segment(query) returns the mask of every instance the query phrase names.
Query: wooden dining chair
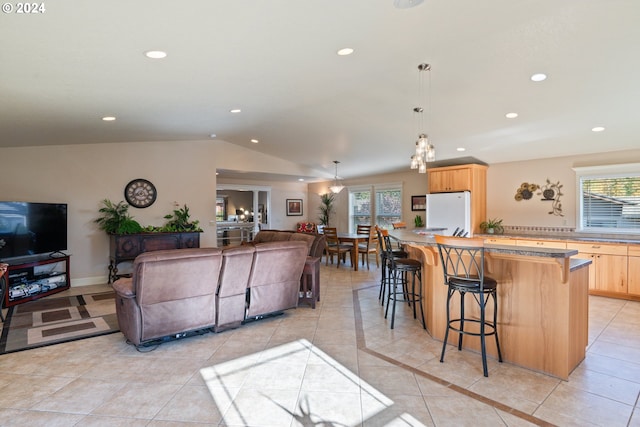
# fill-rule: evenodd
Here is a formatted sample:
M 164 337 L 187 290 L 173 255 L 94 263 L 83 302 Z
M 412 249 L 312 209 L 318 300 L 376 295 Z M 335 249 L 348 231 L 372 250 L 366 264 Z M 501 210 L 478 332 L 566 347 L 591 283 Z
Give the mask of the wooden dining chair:
M 379 263 L 378 238 L 376 230 L 369 226 L 363 227 L 361 231 L 359 225 L 357 234 L 368 234 L 369 236 L 366 242 L 359 243 L 357 250 L 359 255 L 362 254 L 361 261 L 364 267 L 366 259 L 366 264 L 368 270 L 369 268 L 369 255 L 373 253 L 375 255 L 376 265 L 379 268 Z
M 340 259 L 344 264 L 346 261 L 346 254 L 351 252 L 352 248 L 352 245 L 344 244 L 341 243 L 337 235 L 337 229 L 333 227 L 324 227 L 324 234 L 326 238 L 326 242 L 325 251 L 326 252 L 325 265 L 327 265 L 330 257 L 332 265 L 333 263 L 333 256 L 337 254 L 337 267 L 341 266 L 340 265 Z

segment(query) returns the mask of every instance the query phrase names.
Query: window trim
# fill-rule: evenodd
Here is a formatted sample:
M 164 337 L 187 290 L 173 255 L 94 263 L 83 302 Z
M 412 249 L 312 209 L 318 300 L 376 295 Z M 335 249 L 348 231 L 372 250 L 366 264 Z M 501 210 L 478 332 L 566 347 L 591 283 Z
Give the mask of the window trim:
M 397 182 L 390 182 L 366 184 L 346 186 L 349 194 L 348 221 L 349 229 L 351 230 L 353 214 L 352 216 L 351 195 L 352 192 L 369 192 L 371 200 L 372 208 L 370 214 L 370 221 L 372 226 L 377 224 L 376 218 L 378 216 L 376 200 L 376 192 L 380 191 L 395 190 L 399 190 L 401 199 L 402 200 L 404 193 L 404 184 L 401 180 Z M 400 217 L 402 218 L 404 213 L 403 210 L 403 204 L 401 203 L 401 208 Z
M 601 178 L 625 178 L 631 175 L 636 176 L 640 176 L 640 163 L 629 163 L 625 164 L 619 164 L 577 167 L 572 168 L 576 175 L 575 183 L 576 211 L 576 231 L 587 233 L 604 233 L 627 234 L 640 234 L 640 230 L 636 229 L 623 228 L 587 227 L 583 227 L 583 212 L 584 206 L 582 192 L 582 183 L 583 179 L 588 178 L 594 179 Z

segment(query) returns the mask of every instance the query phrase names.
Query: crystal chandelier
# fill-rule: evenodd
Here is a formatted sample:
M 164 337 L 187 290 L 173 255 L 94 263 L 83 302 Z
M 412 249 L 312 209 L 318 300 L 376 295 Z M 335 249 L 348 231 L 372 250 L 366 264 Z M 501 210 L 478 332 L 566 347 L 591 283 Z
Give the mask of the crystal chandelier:
M 416 113 L 420 115 L 420 132 L 417 140 L 415 144 L 415 153 L 411 158 L 411 169 L 418 169 L 418 173 L 426 173 L 426 163 L 435 161 L 435 147 L 429 142 L 427 134 L 424 131 L 424 109 L 421 107 L 416 107 L 412 110 Z M 423 84 L 423 75 L 426 70 L 430 72 L 431 68 L 430 64 L 423 63 L 418 66 L 420 81 L 420 96 L 422 100 Z M 429 87 L 431 80 L 429 76 Z
M 338 165 L 340 162 L 336 160 L 332 161 L 335 165 L 335 170 L 334 183 L 333 185 L 329 187 L 330 191 L 335 194 L 340 193 L 341 191 L 344 187 L 339 180 L 338 175 Z

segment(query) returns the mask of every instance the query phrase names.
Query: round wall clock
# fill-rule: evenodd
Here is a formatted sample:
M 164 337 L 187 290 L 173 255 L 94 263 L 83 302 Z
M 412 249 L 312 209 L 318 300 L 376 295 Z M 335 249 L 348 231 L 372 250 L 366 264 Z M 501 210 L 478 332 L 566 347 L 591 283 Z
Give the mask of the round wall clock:
M 145 208 L 150 206 L 155 202 L 157 195 L 156 188 L 150 181 L 143 179 L 134 179 L 127 184 L 124 191 L 126 201 L 132 206 L 139 208 Z

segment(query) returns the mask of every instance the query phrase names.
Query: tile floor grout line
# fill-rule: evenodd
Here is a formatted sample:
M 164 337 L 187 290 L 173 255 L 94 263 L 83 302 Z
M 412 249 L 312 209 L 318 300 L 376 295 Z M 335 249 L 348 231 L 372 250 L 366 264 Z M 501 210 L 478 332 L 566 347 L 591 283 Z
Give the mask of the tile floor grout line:
M 464 388 L 445 380 L 408 365 L 370 349 L 366 345 L 359 299 L 359 290 L 368 289 L 376 285 L 370 287 L 353 290 L 353 304 L 355 318 L 356 342 L 359 350 L 382 360 L 386 362 L 444 386 L 451 390 L 510 414 L 541 427 L 554 427 L 555 425 L 529 414 Z

